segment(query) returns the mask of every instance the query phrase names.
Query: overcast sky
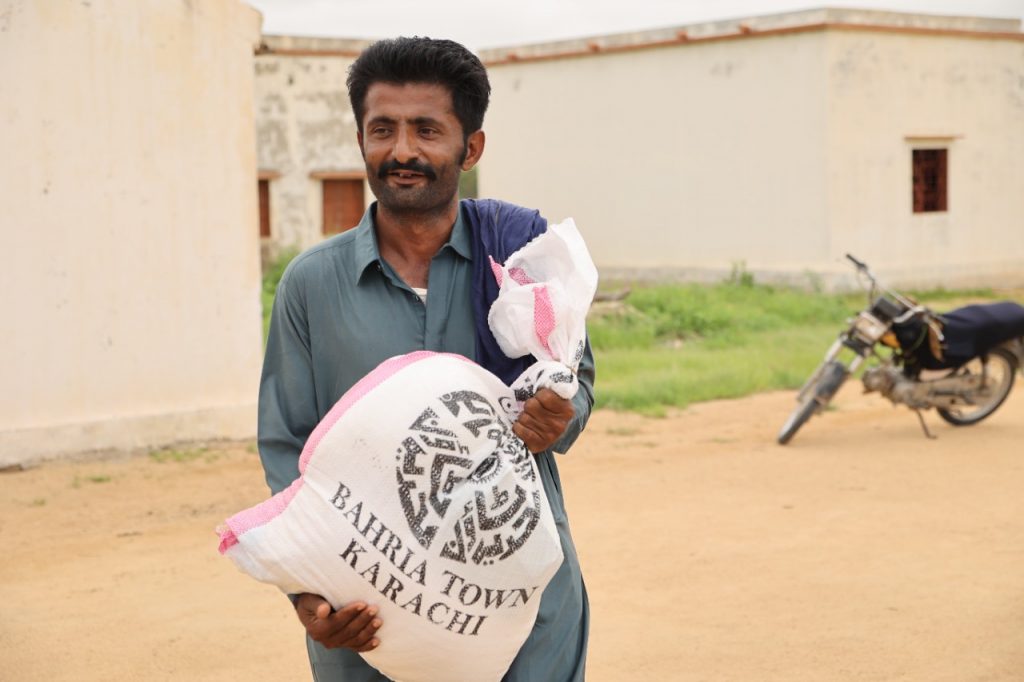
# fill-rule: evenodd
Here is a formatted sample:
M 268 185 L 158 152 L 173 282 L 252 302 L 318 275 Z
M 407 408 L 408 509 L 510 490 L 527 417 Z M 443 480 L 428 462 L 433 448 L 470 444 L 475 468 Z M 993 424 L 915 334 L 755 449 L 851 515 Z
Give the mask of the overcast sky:
M 521 44 L 775 13 L 827 6 L 828 2 L 811 2 L 796 0 L 371 0 L 244 0 L 263 12 L 263 33 L 359 38 L 417 35 L 454 39 L 473 49 Z M 1020 18 L 1024 17 L 1024 0 L 845 0 L 831 3 L 836 6 L 903 11 L 921 13 Z

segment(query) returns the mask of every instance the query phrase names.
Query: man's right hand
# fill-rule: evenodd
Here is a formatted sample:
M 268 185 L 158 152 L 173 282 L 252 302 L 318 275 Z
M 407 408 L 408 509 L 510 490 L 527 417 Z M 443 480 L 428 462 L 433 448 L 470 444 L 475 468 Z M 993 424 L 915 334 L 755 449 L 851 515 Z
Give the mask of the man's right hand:
M 348 648 L 358 652 L 367 652 L 376 648 L 381 641 L 374 636 L 382 623 L 376 616 L 378 610 L 361 602 L 355 602 L 346 605 L 338 611 L 332 612 L 330 604 L 320 596 L 304 592 L 299 597 L 296 604 L 296 611 L 299 619 L 312 639 L 326 648 Z

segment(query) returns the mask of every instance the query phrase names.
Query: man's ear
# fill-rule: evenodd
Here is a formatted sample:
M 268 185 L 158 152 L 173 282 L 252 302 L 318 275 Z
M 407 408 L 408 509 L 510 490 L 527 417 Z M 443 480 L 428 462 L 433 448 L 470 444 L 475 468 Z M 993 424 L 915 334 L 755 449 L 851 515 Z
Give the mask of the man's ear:
M 461 167 L 462 171 L 469 171 L 477 164 L 481 157 L 485 146 L 485 135 L 482 129 L 468 135 L 466 143 L 466 155 Z

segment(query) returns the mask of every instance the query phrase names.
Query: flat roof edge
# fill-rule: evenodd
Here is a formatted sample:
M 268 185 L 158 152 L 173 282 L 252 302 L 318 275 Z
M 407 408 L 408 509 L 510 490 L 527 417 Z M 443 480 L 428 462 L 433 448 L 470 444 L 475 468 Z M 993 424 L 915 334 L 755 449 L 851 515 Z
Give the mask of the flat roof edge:
M 340 38 L 263 34 L 257 54 L 266 55 L 309 56 L 357 56 L 367 47 L 377 40 L 372 38 Z
M 519 62 L 566 58 L 605 53 L 612 53 L 694 43 L 825 30 L 856 30 L 926 35 L 943 35 L 991 39 L 1024 40 L 1020 19 L 946 16 L 852 9 L 824 8 L 795 12 L 676 26 L 664 28 L 534 44 L 486 49 L 478 53 L 487 66 Z

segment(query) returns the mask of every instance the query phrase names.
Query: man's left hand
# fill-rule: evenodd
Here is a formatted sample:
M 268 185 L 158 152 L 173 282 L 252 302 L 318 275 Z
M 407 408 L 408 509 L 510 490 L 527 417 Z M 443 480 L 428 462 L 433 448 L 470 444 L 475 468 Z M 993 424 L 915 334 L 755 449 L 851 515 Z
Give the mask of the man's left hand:
M 563 433 L 575 414 L 575 409 L 571 401 L 562 398 L 549 388 L 542 388 L 524 404 L 524 410 L 512 427 L 515 434 L 524 441 L 529 451 L 535 454 L 543 451 L 552 446 Z

